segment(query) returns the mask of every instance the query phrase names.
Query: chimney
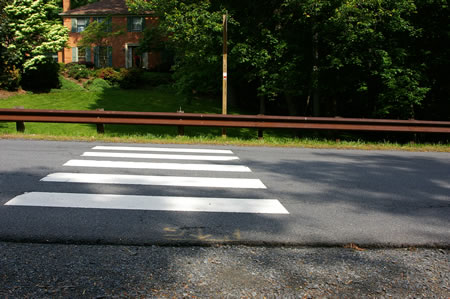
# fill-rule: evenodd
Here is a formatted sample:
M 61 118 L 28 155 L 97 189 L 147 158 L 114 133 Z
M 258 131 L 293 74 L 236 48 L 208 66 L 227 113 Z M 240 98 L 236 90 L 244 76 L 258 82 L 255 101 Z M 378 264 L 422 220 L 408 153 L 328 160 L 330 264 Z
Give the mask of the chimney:
M 70 9 L 71 1 L 69 0 L 63 0 L 63 13 L 69 11 Z

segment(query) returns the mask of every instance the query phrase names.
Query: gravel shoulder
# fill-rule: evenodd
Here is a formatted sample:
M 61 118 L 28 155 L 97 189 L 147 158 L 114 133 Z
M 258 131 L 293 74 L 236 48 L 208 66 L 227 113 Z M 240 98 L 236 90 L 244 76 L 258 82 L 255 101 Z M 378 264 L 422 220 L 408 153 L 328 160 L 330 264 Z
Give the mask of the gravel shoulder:
M 349 297 L 449 298 L 450 294 L 450 267 L 449 250 L 437 249 L 378 249 L 362 250 L 358 248 L 298 248 L 229 246 L 207 247 L 187 247 L 75 245 L 13 243 L 0 242 L 0 298 L 122 298 L 183 297 L 187 298 L 206 297 L 250 298 L 255 297 L 294 297 L 298 298 Z

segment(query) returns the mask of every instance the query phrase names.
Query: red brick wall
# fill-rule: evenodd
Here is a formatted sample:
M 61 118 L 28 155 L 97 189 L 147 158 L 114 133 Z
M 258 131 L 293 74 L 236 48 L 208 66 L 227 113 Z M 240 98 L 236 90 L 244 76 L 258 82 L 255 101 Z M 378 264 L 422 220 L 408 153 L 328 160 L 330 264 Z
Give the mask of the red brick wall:
M 125 67 L 125 44 L 138 44 L 143 34 L 142 32 L 127 32 L 127 20 L 126 16 L 113 16 L 112 18 L 113 30 L 120 29 L 124 32 L 123 34 L 112 38 L 109 44 L 112 46 L 112 61 L 113 67 Z M 68 63 L 72 62 L 72 47 L 76 47 L 78 42 L 81 38 L 81 33 L 74 33 L 70 32 L 69 35 L 68 48 L 65 48 L 63 52 L 59 53 L 58 57 L 60 62 Z M 151 69 L 156 67 L 161 62 L 160 53 L 156 53 L 148 52 L 148 68 Z M 147 16 L 145 19 L 145 23 L 146 27 L 150 27 L 156 25 L 156 18 Z M 71 17 L 64 17 L 63 20 L 64 26 L 71 29 Z M 95 55 L 91 55 L 92 63 Z

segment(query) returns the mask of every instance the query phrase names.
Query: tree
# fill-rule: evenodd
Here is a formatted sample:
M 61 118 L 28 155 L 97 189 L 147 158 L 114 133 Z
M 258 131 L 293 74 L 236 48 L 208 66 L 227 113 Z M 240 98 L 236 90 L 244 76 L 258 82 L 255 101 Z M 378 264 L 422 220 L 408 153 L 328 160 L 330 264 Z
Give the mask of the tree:
M 410 17 L 417 11 L 413 0 L 368 0 L 363 2 L 355 0 L 342 2 L 336 9 L 333 14 L 328 20 L 329 33 L 327 43 L 333 47 L 329 47 L 325 63 L 328 73 L 345 75 L 345 84 L 348 86 L 344 96 L 350 96 L 363 112 L 361 116 L 378 117 L 414 118 L 414 107 L 420 105 L 429 89 L 423 85 L 423 74 L 420 64 L 411 60 L 414 50 L 409 47 L 421 32 L 410 23 Z M 330 75 L 328 85 L 333 86 L 330 81 L 334 79 Z
M 98 46 L 108 46 L 111 42 L 111 38 L 113 38 L 124 33 L 124 30 L 117 27 L 112 28 L 111 17 L 108 17 L 103 20 L 99 22 L 95 20 L 89 24 L 83 32 L 81 32 L 81 40 L 77 43 L 81 47 L 89 47 L 93 45 Z
M 175 62 L 173 68 L 176 81 L 176 86 L 179 92 L 189 96 L 199 93 L 214 93 L 220 90 L 221 67 L 222 23 L 222 11 L 214 11 L 211 6 L 210 2 L 207 0 L 196 1 L 192 0 L 182 1 L 172 1 L 156 0 L 152 1 L 136 0 L 131 0 L 126 2 L 133 12 L 148 11 L 153 11 L 158 18 L 159 26 L 166 37 L 166 46 L 173 51 L 175 58 Z M 149 41 L 153 39 L 150 35 Z
M 59 19 L 57 14 L 59 10 L 56 0 L 14 0 L 3 9 L 8 19 L 8 29 L 12 34 L 11 39 L 5 44 L 8 51 L 16 53 L 20 59 L 18 63 L 24 70 L 36 68 L 36 66 L 44 61 L 51 53 L 55 53 L 61 50 L 66 44 L 68 40 L 68 29 L 64 27 Z
M 73 9 L 89 4 L 97 2 L 99 0 L 71 0 L 71 9 Z
M 422 32 L 409 49 L 414 50 L 411 59 L 422 66 L 424 74 L 424 82 L 430 89 L 425 98 L 422 107 L 418 109 L 417 114 L 420 119 L 433 119 L 450 121 L 450 77 L 447 72 L 450 68 L 450 48 L 444 45 L 450 44 L 450 24 L 449 20 L 450 12 L 450 7 L 447 0 L 416 0 L 417 14 L 414 14 L 411 19 L 412 24 Z
M 282 113 L 330 116 L 398 118 L 417 118 L 418 112 L 449 117 L 447 112 L 433 113 L 428 110 L 450 106 L 447 74 L 450 58 L 448 47 L 444 47 L 442 41 L 449 40 L 448 3 L 444 0 L 332 0 L 328 1 L 306 0 L 280 0 L 242 1 L 235 0 L 207 1 L 179 0 L 175 1 L 155 0 L 127 0 L 133 10 L 154 11 L 159 18 L 168 42 L 175 51 L 175 78 L 182 91 L 215 91 L 218 95 L 220 90 L 221 38 L 221 15 L 227 10 L 230 17 L 229 38 L 229 85 L 238 87 L 242 106 L 247 102 L 255 106 L 259 103 L 260 113 Z M 283 99 L 288 109 L 283 109 Z
M 8 50 L 7 45 L 11 41 L 12 37 L 12 33 L 8 27 L 9 20 L 4 10 L 4 9 L 8 3 L 6 0 L 0 0 L 0 87 L 9 90 L 14 90 L 18 89 L 20 80 L 20 75 L 19 71 L 16 66 L 18 58 L 17 53 Z

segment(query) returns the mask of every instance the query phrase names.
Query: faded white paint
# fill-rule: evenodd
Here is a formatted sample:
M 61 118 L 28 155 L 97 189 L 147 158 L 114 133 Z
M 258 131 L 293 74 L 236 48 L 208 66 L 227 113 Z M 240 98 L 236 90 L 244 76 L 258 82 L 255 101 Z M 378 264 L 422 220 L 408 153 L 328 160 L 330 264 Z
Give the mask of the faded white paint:
M 176 186 L 191 187 L 229 188 L 265 189 L 267 187 L 258 179 L 230 178 L 193 177 L 169 176 L 156 176 L 134 175 L 104 174 L 72 173 L 52 173 L 40 180 L 43 181 L 48 182 L 83 183 L 106 184 L 146 185 Z
M 6 203 L 6 205 L 15 206 L 32 206 L 47 207 L 80 208 L 112 209 L 135 210 L 183 211 L 196 212 L 214 212 L 237 213 L 257 213 L 280 214 L 290 214 L 277 199 L 252 199 L 230 198 L 181 197 L 155 196 L 120 195 L 104 194 L 57 193 L 37 192 L 31 192 L 16 197 Z

